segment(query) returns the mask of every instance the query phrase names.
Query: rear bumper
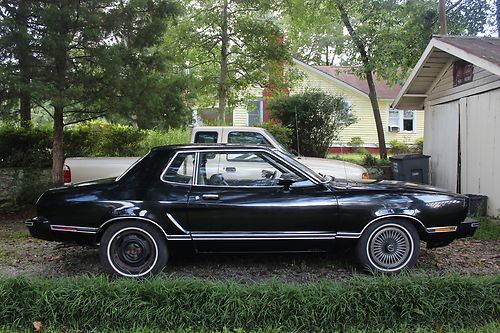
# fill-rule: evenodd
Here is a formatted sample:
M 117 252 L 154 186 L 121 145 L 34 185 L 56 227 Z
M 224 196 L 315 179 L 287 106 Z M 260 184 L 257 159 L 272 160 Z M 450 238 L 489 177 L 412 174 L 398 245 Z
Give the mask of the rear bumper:
M 446 232 L 438 232 L 428 235 L 430 236 L 427 240 L 427 248 L 433 248 L 445 246 L 452 242 L 456 239 L 469 237 L 473 236 L 475 232 L 479 226 L 479 222 L 476 220 L 471 218 L 467 218 L 458 226 L 452 228 L 456 228 L 455 230 Z M 451 228 L 450 226 L 445 228 Z
M 70 243 L 75 242 L 81 244 L 91 244 L 95 243 L 97 230 L 93 228 L 76 227 L 70 226 L 52 225 L 48 219 L 41 217 L 35 217 L 25 221 L 25 224 L 29 231 L 32 237 L 49 241 L 65 242 Z

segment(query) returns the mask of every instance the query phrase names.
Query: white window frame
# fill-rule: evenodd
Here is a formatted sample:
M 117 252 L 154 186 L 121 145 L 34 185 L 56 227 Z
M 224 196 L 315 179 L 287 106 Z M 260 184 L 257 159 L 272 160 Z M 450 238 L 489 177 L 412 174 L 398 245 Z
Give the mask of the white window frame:
M 407 110 L 389 109 L 387 116 L 388 131 L 391 132 L 396 132 L 415 133 L 416 131 L 416 117 L 417 115 L 415 110 Z M 412 127 L 413 129 L 409 131 L 408 130 L 404 130 L 404 112 L 406 111 L 411 111 L 413 115 L 413 122 Z M 397 111 L 398 113 L 398 124 L 396 125 L 390 124 L 390 115 L 391 111 Z
M 247 126 L 251 125 L 250 124 L 250 113 L 248 109 L 248 107 L 251 103 L 253 106 L 253 103 L 258 101 L 259 103 L 259 119 L 260 123 L 254 125 L 258 125 L 263 123 L 264 108 L 263 103 L 263 99 L 259 98 L 257 99 L 249 100 L 247 103 Z

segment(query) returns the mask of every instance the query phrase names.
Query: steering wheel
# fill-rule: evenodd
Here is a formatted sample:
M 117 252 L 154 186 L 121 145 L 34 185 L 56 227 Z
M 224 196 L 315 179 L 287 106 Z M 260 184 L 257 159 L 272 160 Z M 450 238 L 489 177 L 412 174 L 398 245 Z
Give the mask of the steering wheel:
M 275 170 L 275 171 L 269 179 L 272 180 L 274 180 L 276 178 L 278 170 Z

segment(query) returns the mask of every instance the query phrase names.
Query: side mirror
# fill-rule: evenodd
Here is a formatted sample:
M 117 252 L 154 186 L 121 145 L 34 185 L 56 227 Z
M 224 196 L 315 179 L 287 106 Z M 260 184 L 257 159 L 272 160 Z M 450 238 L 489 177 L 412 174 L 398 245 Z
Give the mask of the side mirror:
M 285 173 L 281 175 L 281 176 L 278 180 L 278 185 L 283 186 L 286 191 L 288 191 L 290 190 L 290 186 L 296 181 L 293 179 L 293 175 Z

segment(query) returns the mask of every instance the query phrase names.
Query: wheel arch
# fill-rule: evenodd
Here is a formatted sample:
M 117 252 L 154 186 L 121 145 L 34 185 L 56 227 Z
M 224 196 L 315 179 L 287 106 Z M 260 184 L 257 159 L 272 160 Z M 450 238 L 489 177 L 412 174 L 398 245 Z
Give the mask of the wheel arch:
M 96 233 L 95 240 L 96 243 L 100 243 L 102 237 L 105 232 L 110 226 L 120 222 L 126 221 L 128 220 L 135 221 L 139 220 L 149 224 L 155 228 L 160 231 L 164 238 L 165 242 L 168 242 L 168 236 L 164 229 L 159 223 L 151 219 L 143 217 L 127 216 L 121 217 L 116 217 L 109 219 L 103 223 Z
M 419 235 L 420 239 L 425 240 L 427 237 L 427 232 L 425 226 L 422 221 L 417 218 L 413 216 L 401 214 L 392 214 L 390 215 L 386 215 L 378 217 L 372 220 L 364 226 L 363 230 L 361 231 L 360 236 L 364 233 L 369 226 L 377 222 L 383 221 L 400 220 L 404 220 L 410 222 L 414 226 L 416 230 Z

